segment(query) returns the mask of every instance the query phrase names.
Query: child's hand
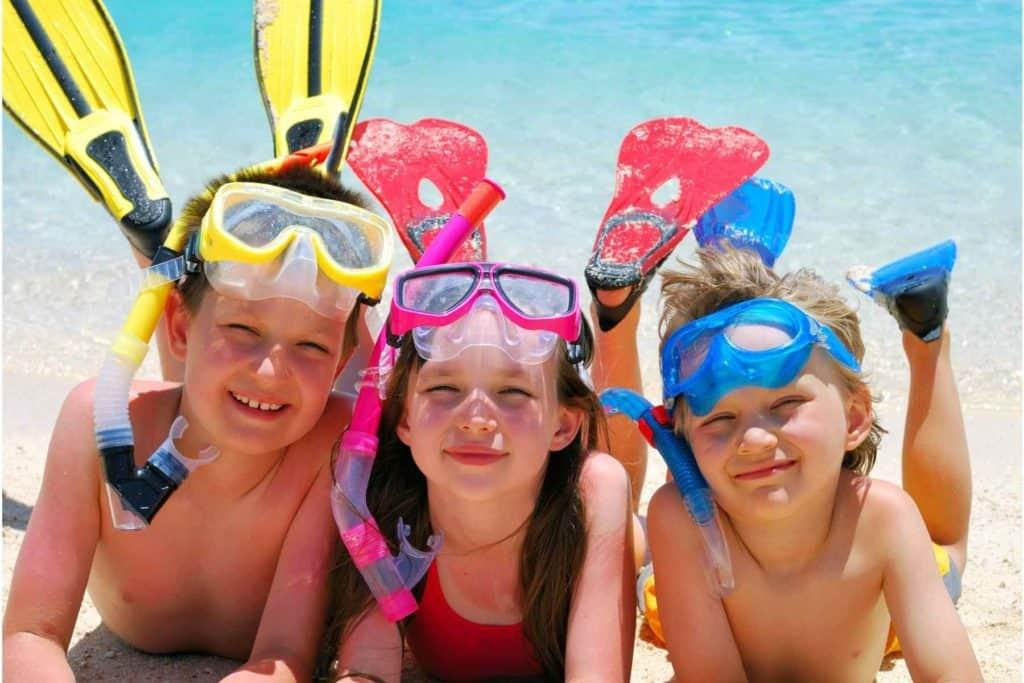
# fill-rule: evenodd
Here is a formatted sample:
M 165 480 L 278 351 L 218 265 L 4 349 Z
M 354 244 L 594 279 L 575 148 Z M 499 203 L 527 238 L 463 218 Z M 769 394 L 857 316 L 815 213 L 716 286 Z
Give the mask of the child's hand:
M 339 653 L 338 669 L 343 673 L 341 680 L 378 683 L 382 681 L 399 681 L 401 677 L 402 661 L 402 637 L 396 624 L 388 621 L 375 604 L 359 619 L 359 622 L 345 638 Z

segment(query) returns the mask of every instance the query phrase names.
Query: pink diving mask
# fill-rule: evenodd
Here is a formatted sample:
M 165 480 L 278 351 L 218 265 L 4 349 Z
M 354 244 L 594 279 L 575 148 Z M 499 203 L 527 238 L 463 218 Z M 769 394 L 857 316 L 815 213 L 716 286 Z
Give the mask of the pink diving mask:
M 542 362 L 550 357 L 559 339 L 571 344 L 580 338 L 582 323 L 577 285 L 573 280 L 533 267 L 485 262 L 449 264 L 406 271 L 396 278 L 388 327 L 389 343 L 396 346 L 403 335 L 411 332 L 419 355 L 428 360 L 447 360 L 470 346 L 497 346 L 515 360 L 527 363 Z M 489 314 L 497 322 L 495 326 L 481 324 L 480 316 Z

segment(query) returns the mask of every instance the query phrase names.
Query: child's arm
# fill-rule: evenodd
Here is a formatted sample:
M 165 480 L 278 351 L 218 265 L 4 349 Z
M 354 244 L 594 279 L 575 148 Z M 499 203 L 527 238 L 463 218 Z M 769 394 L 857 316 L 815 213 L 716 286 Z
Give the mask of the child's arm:
M 591 453 L 586 460 L 581 477 L 581 488 L 587 517 L 587 549 L 569 616 L 566 655 L 566 681 L 590 681 L 629 680 L 635 624 L 635 602 L 633 586 L 634 567 L 631 542 L 632 520 L 629 480 L 622 466 L 606 453 Z
M 339 646 L 338 659 L 338 669 L 341 681 L 360 681 L 377 679 L 388 683 L 401 681 L 402 665 L 402 638 L 397 625 L 387 620 L 375 605 L 361 617 L 356 625 L 347 635 Z
M 652 498 L 648 510 L 648 532 L 655 573 L 655 588 L 659 615 L 676 679 L 680 681 L 746 681 L 746 674 L 721 599 L 713 593 L 704 571 L 704 548 L 702 538 L 675 485 L 670 483 L 661 487 Z
M 101 524 L 98 455 L 93 445 L 92 397 L 94 382 L 90 381 L 77 386 L 65 400 L 52 435 L 42 484 L 14 570 L 4 621 L 3 666 L 5 681 L 74 681 L 66 654 L 88 579 Z
M 911 675 L 914 680 L 950 680 L 965 681 L 982 680 L 979 667 L 965 630 L 937 571 L 929 536 L 916 505 L 906 493 L 897 487 L 885 487 L 880 493 L 884 496 L 886 524 L 878 526 L 879 532 L 885 534 L 884 542 L 889 554 L 883 579 L 883 592 Z
M 249 680 L 265 680 L 298 681 L 311 679 L 316 656 L 325 623 L 327 599 L 327 581 L 332 552 L 339 536 L 331 514 L 330 502 L 331 472 L 326 464 L 321 470 L 292 522 L 284 542 L 274 577 L 249 659 L 245 665 L 225 679 L 234 683 Z

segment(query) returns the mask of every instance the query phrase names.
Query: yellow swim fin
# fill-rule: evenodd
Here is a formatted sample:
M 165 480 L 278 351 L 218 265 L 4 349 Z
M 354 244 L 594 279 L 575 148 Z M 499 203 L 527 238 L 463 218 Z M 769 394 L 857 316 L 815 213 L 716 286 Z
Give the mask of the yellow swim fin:
M 314 145 L 338 140 L 325 171 L 335 175 L 344 160 L 368 80 L 377 39 L 380 14 L 380 0 L 254 0 L 254 61 L 262 95 L 274 135 L 274 157 L 280 157 Z
M 129 63 L 114 23 L 100 0 L 3 0 L 3 106 L 17 123 L 70 171 L 95 199 L 104 203 L 134 247 L 150 258 L 161 243 L 171 221 L 171 203 L 159 177 L 140 108 Z

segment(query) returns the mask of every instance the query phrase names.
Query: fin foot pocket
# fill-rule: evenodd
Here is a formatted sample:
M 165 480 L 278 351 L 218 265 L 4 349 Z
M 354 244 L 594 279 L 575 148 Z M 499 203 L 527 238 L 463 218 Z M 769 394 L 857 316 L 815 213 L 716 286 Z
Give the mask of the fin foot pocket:
M 949 274 L 941 271 L 928 273 L 907 284 L 898 294 L 887 298 L 886 307 L 903 329 L 909 330 L 924 341 L 932 341 L 938 338 L 948 313 L 948 305 L 947 301 Z
M 172 219 L 171 203 L 159 177 L 150 162 L 148 154 L 130 118 L 122 112 L 97 110 L 75 123 L 68 133 L 65 143 L 65 160 L 75 169 L 115 218 L 120 221 L 123 232 L 134 247 L 150 258 L 163 241 Z
M 633 278 L 630 284 L 608 287 L 599 285 L 596 279 L 592 280 L 589 268 L 585 271 L 586 280 L 593 296 L 594 305 L 599 329 L 603 332 L 608 332 L 620 323 L 629 313 L 639 298 L 644 294 L 655 274 L 666 259 L 662 259 L 655 267 L 642 276 L 638 282 Z M 597 296 L 597 291 L 601 289 L 618 289 L 626 286 L 630 287 L 630 292 L 622 302 L 616 305 L 605 305 Z
M 870 296 L 887 309 L 903 329 L 908 330 L 923 340 L 929 342 L 939 338 L 948 313 L 948 290 L 951 273 L 956 260 L 957 250 L 954 240 L 947 241 L 902 258 L 872 271 L 861 266 L 849 269 L 846 277 L 854 287 Z

